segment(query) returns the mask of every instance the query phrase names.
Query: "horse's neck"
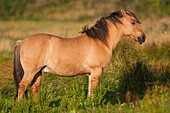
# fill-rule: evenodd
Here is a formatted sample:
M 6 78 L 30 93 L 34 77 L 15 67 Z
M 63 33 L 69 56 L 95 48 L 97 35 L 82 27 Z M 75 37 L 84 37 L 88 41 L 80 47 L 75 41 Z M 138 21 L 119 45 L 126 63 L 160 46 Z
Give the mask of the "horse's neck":
M 109 22 L 108 23 L 108 31 L 109 29 L 107 40 L 109 48 L 112 50 L 117 46 L 121 39 L 122 39 L 123 35 L 120 29 L 116 27 L 113 23 Z

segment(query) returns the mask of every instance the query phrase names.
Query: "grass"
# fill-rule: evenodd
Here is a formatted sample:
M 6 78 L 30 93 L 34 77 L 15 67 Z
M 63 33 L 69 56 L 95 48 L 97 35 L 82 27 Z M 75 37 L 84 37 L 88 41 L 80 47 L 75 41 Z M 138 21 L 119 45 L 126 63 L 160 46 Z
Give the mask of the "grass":
M 0 39 L 0 44 L 10 46 L 10 49 L 6 46 L 0 46 L 0 111 L 3 113 L 18 113 L 22 112 L 27 113 L 41 113 L 72 112 L 70 113 L 80 112 L 84 113 L 89 112 L 106 112 L 110 113 L 114 112 L 127 113 L 125 112 L 136 113 L 170 113 L 170 76 L 170 59 L 169 48 L 170 50 L 169 40 L 167 32 L 169 32 L 170 28 L 155 27 L 154 30 L 147 27 L 145 28 L 147 36 L 147 40 L 146 43 L 140 46 L 129 40 L 122 40 L 113 53 L 112 61 L 108 69 L 102 73 L 98 88 L 95 91 L 95 98 L 87 98 L 88 78 L 86 75 L 73 77 L 69 78 L 65 77 L 60 77 L 50 74 L 44 74 L 37 101 L 34 101 L 32 95 L 30 88 L 29 89 L 29 96 L 28 100 L 24 99 L 20 102 L 15 102 L 13 99 L 15 95 L 15 91 L 12 72 L 13 68 L 12 62 L 13 56 L 13 48 L 14 42 L 18 39 L 22 39 L 27 36 L 35 33 L 44 32 L 54 34 L 58 34 L 65 37 L 77 36 L 82 26 L 89 22 L 57 22 L 51 21 L 47 22 L 25 21 L 21 22 L 15 21 L 4 22 L 0 21 L 0 27 L 1 32 Z M 161 43 L 158 43 L 160 39 L 161 37 Z M 4 40 L 10 40 L 10 43 Z M 170 26 L 168 22 L 166 26 Z M 158 34 L 157 32 L 161 30 Z

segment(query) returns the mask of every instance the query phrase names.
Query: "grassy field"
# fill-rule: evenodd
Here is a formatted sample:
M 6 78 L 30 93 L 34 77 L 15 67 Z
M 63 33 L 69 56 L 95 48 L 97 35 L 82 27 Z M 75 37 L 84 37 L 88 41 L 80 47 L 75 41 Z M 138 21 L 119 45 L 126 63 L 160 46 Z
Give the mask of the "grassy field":
M 33 101 L 32 95 L 29 88 L 29 99 L 19 102 L 15 102 L 13 99 L 15 95 L 15 89 L 13 79 L 13 54 L 14 44 L 16 40 L 25 38 L 30 35 L 42 32 L 45 33 L 56 34 L 67 38 L 79 35 L 79 32 L 83 26 L 91 22 L 87 21 L 83 22 L 67 21 L 0 21 L 0 112 L 5 113 L 9 112 L 12 113 L 31 113 L 35 112 L 40 113 L 54 113 L 69 112 L 73 113 L 80 112 L 78 113 L 95 112 L 122 113 L 169 113 L 170 111 L 170 40 L 169 35 L 170 29 L 170 18 L 150 22 L 149 20 L 143 22 L 142 26 L 146 34 L 147 38 L 146 42 L 142 45 L 137 45 L 136 43 L 125 37 L 113 52 L 112 62 L 107 70 L 103 72 L 100 80 L 99 87 L 95 91 L 95 98 L 87 98 L 88 78 L 86 75 L 67 78 L 60 77 L 50 74 L 44 74 L 40 89 L 40 91 L 37 102 Z

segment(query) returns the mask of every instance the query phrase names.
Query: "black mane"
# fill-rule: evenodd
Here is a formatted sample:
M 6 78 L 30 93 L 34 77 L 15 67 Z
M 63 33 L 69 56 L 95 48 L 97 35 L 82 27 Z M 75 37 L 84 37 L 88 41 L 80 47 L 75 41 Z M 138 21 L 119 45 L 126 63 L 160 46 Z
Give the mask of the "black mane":
M 90 28 L 89 29 L 87 25 L 83 27 L 82 31 L 79 33 L 86 33 L 86 35 L 90 38 L 97 39 L 104 43 L 106 45 L 107 45 L 107 41 L 106 38 L 108 35 L 108 29 L 106 19 L 110 21 L 115 25 L 116 25 L 116 23 L 124 24 L 120 21 L 121 16 L 122 18 L 123 16 L 120 10 L 115 12 L 114 12 L 107 16 L 103 17 L 100 18 L 95 24 L 95 25 Z M 129 15 L 130 16 L 134 17 L 139 24 L 140 22 L 134 13 L 133 13 L 129 11 L 125 10 L 125 13 Z

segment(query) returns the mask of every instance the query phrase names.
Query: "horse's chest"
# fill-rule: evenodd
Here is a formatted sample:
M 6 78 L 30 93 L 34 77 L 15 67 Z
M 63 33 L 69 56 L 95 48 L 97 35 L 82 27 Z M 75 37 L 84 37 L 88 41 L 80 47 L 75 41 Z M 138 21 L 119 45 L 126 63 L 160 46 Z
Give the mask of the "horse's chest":
M 107 54 L 99 54 L 97 55 L 91 56 L 88 61 L 91 68 L 92 67 L 99 67 L 104 68 L 108 66 L 111 60 L 111 55 Z

